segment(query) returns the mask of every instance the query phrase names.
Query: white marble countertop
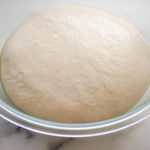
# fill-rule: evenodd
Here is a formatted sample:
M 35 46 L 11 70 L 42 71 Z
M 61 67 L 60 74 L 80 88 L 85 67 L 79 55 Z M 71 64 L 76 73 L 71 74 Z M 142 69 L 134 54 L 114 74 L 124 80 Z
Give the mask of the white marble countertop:
M 89 138 L 79 138 L 75 139 L 69 138 L 63 138 L 47 136 L 34 133 L 28 131 L 19 127 L 13 125 L 7 122 L 0 118 L 0 150 L 150 150 L 150 118 L 134 126 L 120 132 L 115 133 L 108 135 Z
M 120 132 L 108 135 L 90 138 L 77 139 L 52 137 L 33 133 L 9 123 L 0 118 L 0 150 L 150 150 L 150 117 L 146 120 L 135 126 Z M 8 36 L 14 29 L 18 25 L 22 22 L 27 18 L 36 12 L 42 9 L 47 8 L 53 5 L 62 4 L 85 4 L 89 6 L 98 7 L 109 11 L 119 15 L 127 19 L 133 23 L 139 30 L 143 35 L 150 45 L 150 32 L 149 28 L 150 24 L 150 0 L 85 0 L 25 0 L 0 0 L 0 50 Z

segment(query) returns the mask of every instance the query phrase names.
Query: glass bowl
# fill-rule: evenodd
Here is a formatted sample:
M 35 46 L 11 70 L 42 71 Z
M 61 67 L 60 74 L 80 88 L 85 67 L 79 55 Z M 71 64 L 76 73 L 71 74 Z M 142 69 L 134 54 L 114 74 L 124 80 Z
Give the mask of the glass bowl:
M 150 87 L 147 91 L 143 97 L 136 106 L 134 106 L 131 110 L 124 114 L 119 116 L 112 119 L 97 122 L 89 123 L 74 124 L 60 123 L 43 120 L 26 114 L 19 110 L 15 106 L 9 99 L 6 95 L 3 89 L 0 84 L 0 117 L 1 117 L 14 124 L 35 132 L 47 135 L 66 137 L 88 137 L 108 134 L 111 133 L 116 132 L 134 125 L 150 116 Z M 27 18 L 31 16 L 34 13 L 39 11 L 56 5 L 73 4 L 82 5 L 99 8 L 106 10 L 122 17 L 134 24 L 143 35 L 146 41 L 150 44 L 150 32 L 149 28 L 150 24 L 149 20 L 150 8 L 149 10 L 150 1 L 134 0 L 128 0 L 124 1 L 120 0 L 60 0 L 53 0 L 49 1 L 45 0 L 21 0 L 23 1 L 17 0 L 11 1 L 0 1 L 0 11 L 1 9 L 0 17 L 1 21 L 0 32 L 0 40 L 1 48 L 4 44 L 4 42 L 11 32 L 21 23 Z

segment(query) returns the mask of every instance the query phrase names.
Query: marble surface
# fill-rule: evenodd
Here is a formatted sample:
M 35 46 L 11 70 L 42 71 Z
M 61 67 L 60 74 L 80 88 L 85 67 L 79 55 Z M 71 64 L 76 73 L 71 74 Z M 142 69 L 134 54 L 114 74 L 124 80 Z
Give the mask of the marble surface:
M 0 118 L 0 150 L 111 150 L 150 150 L 150 141 L 149 143 L 150 135 L 150 118 L 147 119 L 135 126 L 120 132 L 108 135 L 90 138 L 75 139 L 69 138 L 61 138 L 42 135 L 31 132 L 11 124 Z M 125 18 L 135 25 L 144 36 L 147 42 L 150 44 L 150 32 L 149 28 L 150 24 L 150 0 L 85 0 L 25 0 L 0 0 L 0 49 L 1 49 L 6 39 L 11 32 L 22 22 L 36 12 L 42 9 L 50 7 L 54 5 L 63 4 L 79 4 L 97 7 L 107 10 Z
M 34 133 L 13 125 L 7 122 L 0 118 L 0 150 L 150 150 L 150 141 L 149 143 L 150 135 L 150 118 L 134 126 L 120 132 L 115 133 L 108 135 L 89 138 L 64 138 L 47 136 Z

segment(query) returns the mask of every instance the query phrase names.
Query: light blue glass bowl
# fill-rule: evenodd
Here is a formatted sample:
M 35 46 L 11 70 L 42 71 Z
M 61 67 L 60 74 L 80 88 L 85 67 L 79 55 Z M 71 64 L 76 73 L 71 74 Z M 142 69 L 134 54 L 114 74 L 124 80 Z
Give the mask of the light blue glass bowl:
M 144 96 L 135 107 L 128 112 L 115 118 L 103 121 L 90 123 L 74 124 L 59 123 L 48 121 L 33 117 L 22 112 L 16 108 L 6 95 L 3 89 L 0 84 L 0 117 L 1 117 L 14 124 L 35 132 L 47 135 L 59 136 L 64 137 L 88 137 L 107 134 L 111 133 L 116 132 L 134 125 L 150 116 L 150 87 L 147 91 Z M 0 33 L 0 39 L 6 39 L 6 38 L 14 28 L 32 14 L 40 10 L 56 5 L 72 4 L 83 5 L 100 8 L 116 14 L 128 20 L 136 26 L 140 30 L 147 41 L 150 45 L 150 33 L 149 29 L 150 23 L 148 19 L 149 18 L 148 14 L 150 14 L 150 8 L 149 10 L 150 1 L 132 0 L 128 0 L 124 1 L 120 0 L 60 0 L 53 0 L 49 1 L 43 0 L 36 0 L 36 4 L 34 0 L 24 0 L 20 1 L 18 0 L 14 0 L 13 2 L 9 1 L 7 6 L 5 5 L 6 9 L 1 9 L 3 1 L 0 1 L 0 6 L 1 13 L 5 19 L 5 21 L 3 21 L 4 25 L 0 27 Z M 5 41 L 0 41 L 1 47 Z M 18 12 L 21 10 L 22 11 L 19 15 Z M 10 20 L 15 20 L 13 22 Z M 12 10 L 12 16 L 11 12 Z

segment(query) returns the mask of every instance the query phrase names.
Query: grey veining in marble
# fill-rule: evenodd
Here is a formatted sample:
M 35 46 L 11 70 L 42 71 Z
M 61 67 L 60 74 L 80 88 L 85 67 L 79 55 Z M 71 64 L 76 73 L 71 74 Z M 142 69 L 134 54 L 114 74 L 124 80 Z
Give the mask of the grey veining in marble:
M 28 150 L 57 150 L 59 149 L 73 140 L 72 138 L 62 138 L 46 136 L 30 132 L 30 131 L 24 129 L 11 124 L 7 122 L 0 118 L 0 150 Z

